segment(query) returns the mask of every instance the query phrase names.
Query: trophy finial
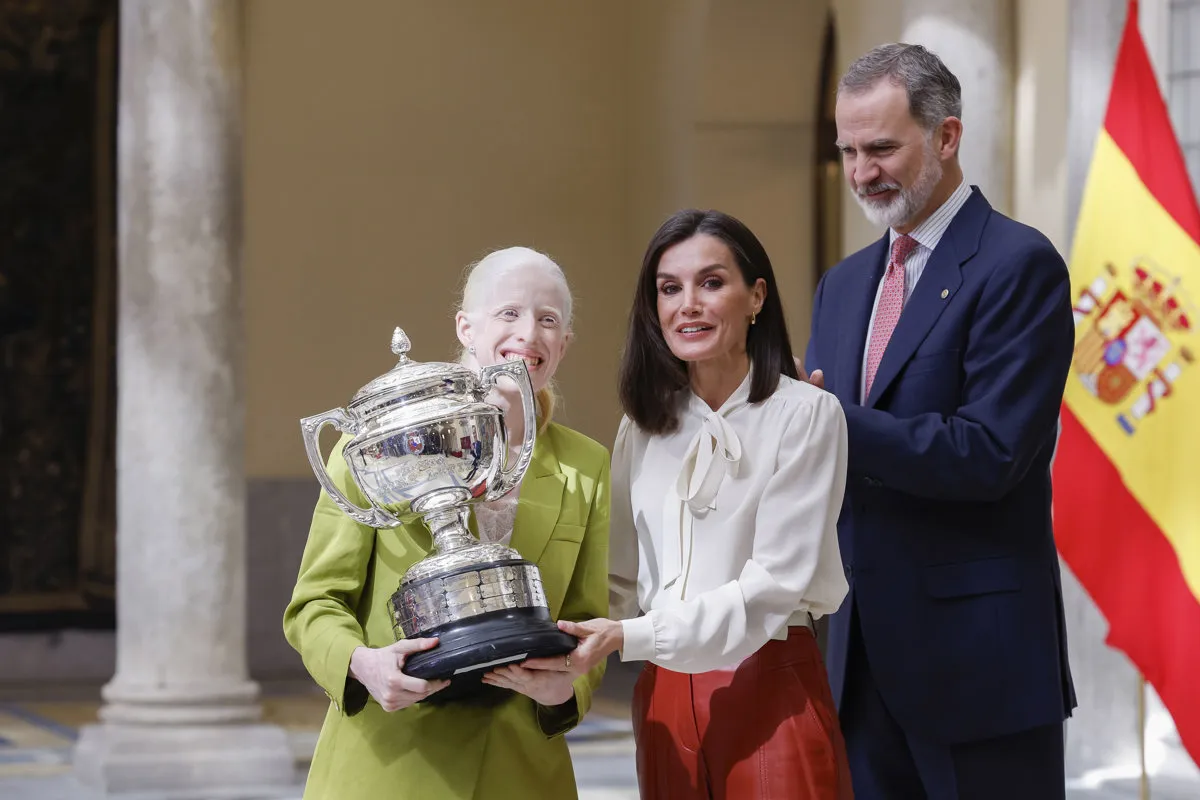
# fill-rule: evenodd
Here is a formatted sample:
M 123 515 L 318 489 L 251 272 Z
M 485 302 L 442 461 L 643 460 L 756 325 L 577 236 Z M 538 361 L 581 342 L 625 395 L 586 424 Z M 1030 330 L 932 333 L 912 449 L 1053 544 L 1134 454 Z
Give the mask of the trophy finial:
M 410 348 L 411 344 L 406 334 L 400 327 L 396 327 L 393 333 L 391 343 L 391 350 L 395 355 L 399 356 L 401 361 L 407 360 L 406 354 Z

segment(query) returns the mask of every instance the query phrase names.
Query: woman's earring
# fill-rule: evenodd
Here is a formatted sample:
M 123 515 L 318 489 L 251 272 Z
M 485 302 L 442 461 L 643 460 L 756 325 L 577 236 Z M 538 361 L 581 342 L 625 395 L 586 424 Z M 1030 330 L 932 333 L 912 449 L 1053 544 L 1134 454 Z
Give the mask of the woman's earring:
M 756 312 L 752 312 L 750 320 L 750 325 L 752 326 L 755 324 L 756 320 Z
M 476 353 L 476 349 L 474 345 L 470 345 L 468 348 L 468 352 L 473 355 Z

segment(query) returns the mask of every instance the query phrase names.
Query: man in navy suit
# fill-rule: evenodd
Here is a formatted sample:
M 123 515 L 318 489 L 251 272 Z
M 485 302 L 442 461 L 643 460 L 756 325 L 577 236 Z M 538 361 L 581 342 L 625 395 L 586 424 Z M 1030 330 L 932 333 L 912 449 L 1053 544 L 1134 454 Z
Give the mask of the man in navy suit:
M 889 230 L 879 241 L 845 259 L 823 278 L 816 294 L 805 367 L 842 402 L 848 424 L 850 475 L 838 533 L 851 594 L 829 624 L 826 655 L 858 800 L 1045 800 L 1064 797 L 1064 721 L 1076 704 L 1067 659 L 1060 576 L 1051 526 L 1051 462 L 1056 442 L 1057 420 L 1074 344 L 1068 270 L 1045 236 L 996 212 L 978 189 L 965 182 L 957 157 L 962 133 L 960 83 L 938 58 L 918 45 L 878 47 L 854 63 L 839 84 L 836 112 L 838 142 L 849 184 L 868 219 Z

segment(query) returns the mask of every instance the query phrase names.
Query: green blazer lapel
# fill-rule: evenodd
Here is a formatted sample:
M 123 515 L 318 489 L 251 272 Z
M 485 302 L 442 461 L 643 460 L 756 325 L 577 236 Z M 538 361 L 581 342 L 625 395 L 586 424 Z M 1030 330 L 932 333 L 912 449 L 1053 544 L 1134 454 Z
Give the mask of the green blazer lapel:
M 553 532 L 559 516 L 566 480 L 547 433 L 537 438 L 532 460 L 521 485 L 513 536 L 511 545 L 530 561 L 538 563 Z

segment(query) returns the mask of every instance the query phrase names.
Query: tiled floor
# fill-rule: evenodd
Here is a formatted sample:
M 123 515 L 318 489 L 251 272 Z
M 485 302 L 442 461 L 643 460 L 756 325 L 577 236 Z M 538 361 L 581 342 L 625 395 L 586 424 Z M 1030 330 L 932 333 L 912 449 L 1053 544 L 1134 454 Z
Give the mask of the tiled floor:
M 104 800 L 100 795 L 76 783 L 70 773 L 70 754 L 79 726 L 95 721 L 98 702 L 46 702 L 38 703 L 0 703 L 0 799 L 5 800 Z M 609 674 L 589 716 L 568 738 L 579 782 L 581 800 L 635 800 L 637 796 L 628 708 L 633 672 L 619 664 Z M 327 700 L 319 691 L 292 690 L 285 694 L 268 694 L 264 699 L 265 718 L 288 729 L 298 764 L 295 798 L 300 798 L 305 765 L 311 755 Z M 1181 751 L 1176 753 L 1151 785 L 1151 800 L 1197 800 L 1200 796 L 1200 774 Z M 1068 800 L 1137 800 L 1140 794 L 1137 779 L 1109 775 L 1106 780 L 1075 780 L 1067 791 Z
M 95 721 L 99 702 L 0 703 L 0 797 L 4 800 L 101 800 L 101 795 L 78 784 L 70 773 L 70 757 L 79 727 Z M 637 794 L 633 763 L 633 747 L 626 705 L 601 697 L 581 726 L 567 735 L 581 788 L 580 800 L 636 800 Z M 296 798 L 300 796 L 305 765 L 311 756 L 327 701 L 323 694 L 316 692 L 264 697 L 264 718 L 288 730 L 298 762 Z

